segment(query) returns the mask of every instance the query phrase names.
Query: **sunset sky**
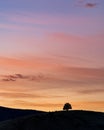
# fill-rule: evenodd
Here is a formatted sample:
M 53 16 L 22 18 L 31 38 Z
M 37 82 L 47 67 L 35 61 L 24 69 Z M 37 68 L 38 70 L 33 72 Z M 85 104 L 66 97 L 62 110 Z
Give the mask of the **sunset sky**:
M 64 103 L 68 102 L 72 104 L 73 109 L 80 109 L 100 111 L 104 111 L 104 0 L 1 0 L 0 3 L 0 106 L 13 107 L 13 108 L 36 109 L 49 111 L 54 110 L 61 110 Z

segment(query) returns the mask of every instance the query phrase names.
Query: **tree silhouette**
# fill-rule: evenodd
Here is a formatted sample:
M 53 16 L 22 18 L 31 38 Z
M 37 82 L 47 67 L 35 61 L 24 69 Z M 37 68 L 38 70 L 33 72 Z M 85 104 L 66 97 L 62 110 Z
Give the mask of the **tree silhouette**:
M 66 102 L 63 108 L 63 110 L 69 111 L 67 110 L 71 109 L 72 109 L 72 108 L 71 104 L 67 103 Z

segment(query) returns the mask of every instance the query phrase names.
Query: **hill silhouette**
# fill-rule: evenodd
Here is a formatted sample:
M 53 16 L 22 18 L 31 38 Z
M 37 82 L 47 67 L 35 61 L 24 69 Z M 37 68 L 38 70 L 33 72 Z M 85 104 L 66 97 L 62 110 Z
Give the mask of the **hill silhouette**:
M 100 112 L 87 111 L 77 110 L 73 110 L 69 111 L 63 111 L 49 112 L 36 114 L 34 115 L 26 116 L 12 120 L 6 121 L 1 122 L 0 125 L 0 130 L 104 130 L 104 113 Z
M 20 117 L 21 117 L 29 115 L 31 115 L 35 114 L 33 115 L 37 114 L 44 113 L 43 111 L 31 110 L 29 110 L 25 109 L 27 110 L 21 109 L 16 109 L 4 107 L 0 106 L 0 122 L 3 121 L 13 119 Z

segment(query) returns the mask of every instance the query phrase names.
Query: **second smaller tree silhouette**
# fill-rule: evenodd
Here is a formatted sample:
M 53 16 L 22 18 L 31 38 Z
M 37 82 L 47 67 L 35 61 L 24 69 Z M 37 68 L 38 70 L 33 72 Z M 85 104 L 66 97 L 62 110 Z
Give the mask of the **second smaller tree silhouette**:
M 63 110 L 69 111 L 67 110 L 71 109 L 72 109 L 72 108 L 71 104 L 67 103 L 66 102 L 63 108 Z

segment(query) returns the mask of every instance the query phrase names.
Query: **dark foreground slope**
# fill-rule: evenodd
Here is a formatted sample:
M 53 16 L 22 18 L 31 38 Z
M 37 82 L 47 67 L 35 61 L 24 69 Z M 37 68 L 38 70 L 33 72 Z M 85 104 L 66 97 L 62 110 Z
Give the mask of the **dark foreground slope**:
M 0 107 L 0 123 L 2 121 L 18 118 L 16 117 L 20 117 L 28 115 L 38 114 L 43 113 L 42 111 L 30 110 L 29 110 L 15 109 L 3 107 Z
M 0 123 L 0 130 L 104 130 L 104 113 L 96 112 L 84 111 L 80 111 L 76 110 L 78 111 L 60 112 L 52 112 L 40 114 L 38 115 L 25 117 L 13 120 Z

